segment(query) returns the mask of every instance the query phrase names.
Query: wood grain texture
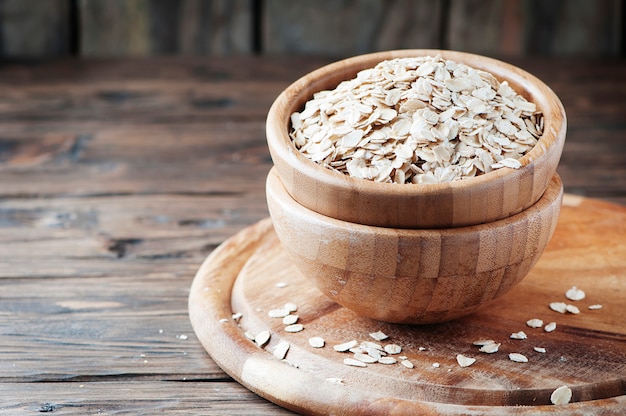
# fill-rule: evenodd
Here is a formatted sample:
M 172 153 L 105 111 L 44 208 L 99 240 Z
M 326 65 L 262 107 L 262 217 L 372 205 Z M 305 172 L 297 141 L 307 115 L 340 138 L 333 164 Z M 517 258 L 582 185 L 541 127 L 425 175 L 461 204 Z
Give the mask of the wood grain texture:
M 442 322 L 467 315 L 506 293 L 522 280 L 540 257 L 556 226 L 562 197 L 562 183 L 556 174 L 540 200 L 530 208 L 506 219 L 468 227 L 447 228 L 432 230 L 391 228 L 368 226 L 342 221 L 315 213 L 299 204 L 288 194 L 275 169 L 269 172 L 266 188 L 268 206 L 276 234 L 284 247 L 287 254 L 303 275 L 310 280 L 329 298 L 362 316 L 388 322 L 421 324 Z
M 80 29 L 81 33 L 80 44 L 80 56 L 122 56 L 127 55 L 144 56 L 149 54 L 150 48 L 148 13 L 149 0 L 135 0 L 131 1 L 119 0 L 106 1 L 98 0 L 80 0 Z
M 87 381 L 20 384 L 21 396 L 4 396 L 0 406 L 0 413 L 11 415 L 48 413 L 70 415 L 100 414 L 105 413 L 143 415 L 149 416 L 160 413 L 178 415 L 231 415 L 254 416 L 293 415 L 293 413 L 266 401 L 262 401 L 253 393 L 236 383 L 225 381 L 215 381 L 208 387 L 191 379 L 178 378 L 154 380 L 146 379 L 124 380 L 104 382 L 100 381 Z M 13 385 L 0 382 L 0 391 L 6 392 Z
M 12 58 L 47 58 L 70 55 L 71 50 L 71 39 L 70 0 L 51 0 L 47 1 L 27 0 L 2 0 L 0 4 L 0 56 Z
M 256 0 L 127 0 L 2 0 L 0 4 L 0 56 L 11 58 L 43 58 L 73 54 L 86 57 L 137 56 L 169 54 L 220 55 L 263 53 L 323 54 L 342 57 L 375 51 L 404 48 L 443 48 L 497 56 L 581 56 L 618 57 L 623 55 L 623 0 L 585 0 L 544 2 L 535 0 L 483 1 L 370 0 L 355 2 L 340 0 L 322 0 L 312 4 L 279 0 L 260 1 Z
M 568 196 L 554 238 L 528 277 L 504 297 L 471 316 L 444 324 L 420 326 L 386 324 L 360 317 L 329 300 L 299 273 L 274 235 L 271 223 L 265 220 L 231 238 L 206 260 L 194 279 L 190 295 L 190 312 L 193 325 L 202 344 L 222 368 L 249 388 L 279 404 L 307 414 L 385 414 L 394 412 L 420 414 L 570 414 L 619 415 L 626 403 L 624 355 L 626 351 L 626 333 L 623 325 L 626 258 L 626 210 L 621 207 Z M 413 370 L 396 365 L 369 364 L 366 369 L 342 365 L 342 359 L 351 355 L 335 352 L 332 346 L 354 339 L 360 341 L 371 340 L 368 335 L 378 329 L 391 337 L 381 343 L 396 343 L 403 347 L 402 353 L 415 364 Z M 304 330 L 298 333 L 287 333 L 280 319 L 267 317 L 268 311 L 282 306 L 286 302 L 294 302 Z M 574 284 L 588 293 L 584 301 L 577 301 L 582 313 L 563 315 L 550 310 L 548 304 L 554 301 L 571 302 L 563 295 Z M 574 392 L 571 405 L 556 406 L 550 404 L 550 393 L 559 385 L 568 385 Z M 551 333 L 526 327 L 525 322 L 532 317 L 557 322 L 557 330 Z M 496 354 L 481 354 L 472 341 L 489 338 L 503 343 Z M 244 337 L 244 330 L 256 334 L 263 330 L 271 331 L 271 339 L 263 349 Z M 293 366 L 274 358 L 271 353 L 282 340 L 291 343 L 286 358 Z M 459 353 L 478 359 L 472 367 L 460 368 L 454 357 Z M 327 341 L 324 348 L 312 349 L 307 340 L 313 336 L 322 336 Z M 512 352 L 524 353 L 529 363 L 515 363 L 506 356 Z M 521 329 L 528 334 L 528 340 L 512 340 L 509 335 Z M 595 303 L 604 304 L 600 311 L 587 310 L 586 306 Z M 330 377 L 342 378 L 345 384 L 338 385 L 325 380 Z M 242 312 L 239 322 L 230 319 L 231 312 Z M 534 352 L 534 345 L 546 348 L 545 354 Z M 288 284 L 282 288 L 275 286 L 279 281 Z
M 495 56 L 520 56 L 528 55 L 561 56 L 573 55 L 584 56 L 620 56 L 620 34 L 624 23 L 621 18 L 623 2 L 612 0 L 598 1 L 594 2 L 585 0 L 548 2 L 532 0 L 494 1 L 474 1 L 452 0 L 450 5 L 446 47 L 454 50 L 467 51 Z
M 263 50 L 268 53 L 319 54 L 338 56 L 349 56 L 379 50 L 403 48 L 435 48 L 440 46 L 439 31 L 440 33 L 441 1 L 385 1 L 371 0 L 356 2 L 340 0 L 325 0 L 312 3 L 296 3 L 286 0 L 268 0 L 264 3 L 263 18 Z
M 251 0 L 221 1 L 210 2 L 195 0 L 173 1 L 169 0 L 115 0 L 111 1 L 93 0 L 80 0 L 79 6 L 80 18 L 80 56 L 102 57 L 113 56 L 140 56 L 166 54 L 219 54 L 248 53 L 252 51 L 252 41 Z
M 555 56 L 577 55 L 582 56 L 620 56 L 621 33 L 623 25 L 622 2 L 618 0 L 592 1 L 586 0 L 545 2 L 532 0 L 494 1 L 472 1 L 458 0 L 429 2 L 423 1 L 379 1 L 353 2 L 338 0 L 317 1 L 315 6 L 281 0 L 267 0 L 263 11 L 264 51 L 300 54 L 320 53 L 343 57 L 387 49 L 414 48 L 449 49 L 496 56 L 525 56 L 532 55 Z
M 169 57 L 134 59 L 60 60 L 24 63 L 4 61 L 0 68 L 0 313 L 0 414 L 32 414 L 49 408 L 60 414 L 158 414 L 161 407 L 174 414 L 290 414 L 239 385 L 215 365 L 196 338 L 186 316 L 188 291 L 200 264 L 221 242 L 268 215 L 265 199 L 265 179 L 271 165 L 264 129 L 267 111 L 278 94 L 298 77 L 331 61 L 322 57 L 236 57 L 225 58 Z M 583 59 L 520 59 L 514 63 L 539 77 L 557 92 L 568 112 L 568 136 L 559 169 L 567 191 L 626 204 L 626 145 L 624 132 L 626 85 L 624 61 Z M 599 275 L 591 267 L 596 257 L 581 245 L 577 270 L 561 281 L 563 287 Z M 576 233 L 606 221 L 612 211 L 598 204 L 586 225 L 573 225 L 567 232 Z M 556 266 L 541 276 L 548 280 L 560 270 Z M 612 265 L 615 276 L 625 269 L 619 262 Z M 567 333 L 580 334 L 574 320 Z M 610 326 L 598 320 L 593 324 L 605 331 Z M 550 263 L 561 255 L 555 251 Z M 562 286 L 553 296 L 562 296 Z
M 496 54 L 501 51 L 514 52 L 520 48 L 515 44 L 503 48 L 502 43 L 510 38 L 510 30 L 515 27 L 518 31 L 512 36 L 519 41 L 521 29 L 519 25 L 508 26 L 515 22 L 509 14 L 509 10 L 519 7 L 519 1 L 508 2 L 496 0 L 483 1 L 477 0 L 464 1 L 450 0 L 449 21 L 446 47 L 453 50 L 466 51 L 481 54 Z
M 624 2 L 616 0 L 607 0 L 592 2 L 584 0 L 543 2 L 539 0 L 527 0 L 524 5 L 526 18 L 525 48 L 528 53 L 555 56 L 577 55 L 582 56 L 619 56 L 621 44 L 623 37 L 622 32 L 626 24 L 623 20 L 624 16 L 623 12 Z

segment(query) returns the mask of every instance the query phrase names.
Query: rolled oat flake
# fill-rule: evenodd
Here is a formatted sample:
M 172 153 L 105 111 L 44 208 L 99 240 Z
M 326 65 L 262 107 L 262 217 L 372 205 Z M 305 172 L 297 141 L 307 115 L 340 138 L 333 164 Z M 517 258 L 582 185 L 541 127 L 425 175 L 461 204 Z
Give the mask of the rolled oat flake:
M 552 404 L 557 405 L 561 405 L 568 404 L 572 397 L 572 391 L 568 386 L 563 385 L 554 390 L 551 395 L 550 399 Z
M 302 110 L 291 115 L 290 138 L 300 153 L 322 166 L 343 174 L 372 181 L 391 183 L 428 184 L 448 182 L 476 176 L 501 168 L 519 169 L 522 165 L 519 159 L 533 148 L 542 135 L 543 117 L 534 104 L 520 95 L 505 81 L 501 82 L 490 73 L 437 56 L 398 58 L 381 62 L 374 67 L 360 71 L 355 78 L 341 82 L 335 89 L 317 92 Z

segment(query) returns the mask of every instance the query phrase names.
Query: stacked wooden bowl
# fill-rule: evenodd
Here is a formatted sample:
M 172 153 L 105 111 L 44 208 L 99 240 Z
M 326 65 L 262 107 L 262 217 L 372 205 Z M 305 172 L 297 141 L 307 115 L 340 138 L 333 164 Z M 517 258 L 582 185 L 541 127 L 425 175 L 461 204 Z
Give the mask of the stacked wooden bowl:
M 566 119 L 562 104 L 550 88 L 529 73 L 508 64 L 481 56 L 450 51 L 428 50 L 405 50 L 369 54 L 340 61 L 311 72 L 288 87 L 274 102 L 267 117 L 267 141 L 275 165 L 267 179 L 267 201 L 276 233 L 293 262 L 306 277 L 312 279 L 320 290 L 336 302 L 364 316 L 388 322 L 431 323 L 449 320 L 468 314 L 505 293 L 523 278 L 537 261 L 552 235 L 558 217 L 562 195 L 562 185 L 556 171 L 565 139 Z M 477 177 L 439 184 L 394 184 L 373 182 L 340 174 L 317 164 L 301 154 L 289 138 L 290 117 L 293 112 L 299 111 L 315 92 L 333 88 L 340 82 L 354 77 L 360 70 L 373 67 L 380 61 L 401 57 L 438 55 L 489 72 L 501 81 L 506 80 L 516 92 L 535 104 L 544 117 L 544 131 L 537 144 L 520 159 L 520 169 L 502 168 Z

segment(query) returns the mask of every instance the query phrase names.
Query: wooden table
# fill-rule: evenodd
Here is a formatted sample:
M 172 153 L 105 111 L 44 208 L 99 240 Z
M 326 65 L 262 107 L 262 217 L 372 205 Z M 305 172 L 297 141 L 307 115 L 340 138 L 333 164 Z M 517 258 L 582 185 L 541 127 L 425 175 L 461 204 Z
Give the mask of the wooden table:
M 291 413 L 255 395 L 228 377 L 208 356 L 196 338 L 189 322 L 187 303 L 191 282 L 202 261 L 225 239 L 267 216 L 263 185 L 271 164 L 264 137 L 264 119 L 271 103 L 283 88 L 300 76 L 330 60 L 317 58 L 257 57 L 224 58 L 157 58 L 145 60 L 60 61 L 41 63 L 5 64 L 0 65 L 0 414 L 55 412 L 61 414 L 136 413 L 273 415 Z M 512 62 L 541 77 L 560 95 L 568 115 L 568 137 L 559 170 L 567 191 L 626 205 L 626 60 L 520 60 Z

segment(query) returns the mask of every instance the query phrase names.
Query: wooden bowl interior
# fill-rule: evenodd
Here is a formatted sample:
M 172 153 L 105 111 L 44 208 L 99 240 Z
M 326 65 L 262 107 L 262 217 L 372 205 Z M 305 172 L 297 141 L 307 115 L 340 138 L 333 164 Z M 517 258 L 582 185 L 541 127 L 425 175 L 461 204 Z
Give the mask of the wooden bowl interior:
M 266 189 L 269 209 L 277 236 L 294 263 L 305 276 L 315 282 L 319 289 L 336 302 L 364 316 L 388 322 L 427 323 L 444 321 L 468 314 L 505 293 L 522 279 L 539 258 L 553 233 L 558 217 L 562 195 L 562 185 L 558 174 L 554 176 L 542 198 L 530 208 L 514 216 L 495 222 L 474 226 L 435 230 L 418 230 L 383 228 L 345 222 L 321 215 L 300 205 L 288 193 L 274 168 L 268 176 Z
M 300 203 L 315 211 L 334 218 L 370 225 L 404 228 L 442 228 L 478 224 L 507 217 L 529 207 L 540 198 L 556 169 L 565 138 L 566 122 L 564 109 L 555 94 L 537 78 L 511 65 L 481 56 L 457 52 L 434 50 L 401 50 L 364 55 L 337 62 L 321 68 L 303 77 L 290 86 L 277 98 L 269 112 L 267 122 L 267 140 L 274 163 L 289 194 Z M 450 183 L 425 185 L 377 183 L 337 173 L 312 162 L 297 150 L 288 135 L 291 114 L 301 109 L 316 91 L 334 88 L 341 81 L 352 78 L 362 69 L 373 67 L 382 60 L 400 57 L 431 55 L 437 55 L 490 72 L 500 80 L 507 80 L 516 91 L 535 104 L 544 115 L 544 134 L 535 147 L 519 161 L 524 165 L 518 170 L 503 168 L 487 174 Z

